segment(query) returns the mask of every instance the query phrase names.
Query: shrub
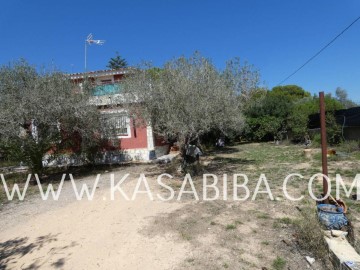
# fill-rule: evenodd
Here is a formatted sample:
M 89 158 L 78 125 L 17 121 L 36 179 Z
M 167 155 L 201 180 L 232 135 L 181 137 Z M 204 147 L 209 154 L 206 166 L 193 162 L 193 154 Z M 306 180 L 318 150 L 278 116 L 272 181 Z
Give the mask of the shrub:
M 349 140 L 351 141 L 343 141 L 340 145 L 340 149 L 345 152 L 350 153 L 355 152 L 359 150 L 359 141 Z
M 280 257 L 277 257 L 273 262 L 272 267 L 276 270 L 280 270 L 285 269 L 286 261 Z
M 321 145 L 321 137 L 320 133 L 315 133 L 317 134 L 313 135 L 312 142 L 312 146 L 316 147 L 320 147 Z

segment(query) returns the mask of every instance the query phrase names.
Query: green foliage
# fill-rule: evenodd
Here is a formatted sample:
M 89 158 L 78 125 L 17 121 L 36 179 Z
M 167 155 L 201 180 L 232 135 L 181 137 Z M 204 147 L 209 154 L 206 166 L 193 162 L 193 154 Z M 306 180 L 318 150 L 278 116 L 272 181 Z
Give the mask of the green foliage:
M 247 111 L 247 115 L 251 116 L 252 117 L 258 117 L 266 115 L 268 115 L 276 117 L 283 119 L 285 119 L 289 113 L 291 109 L 292 103 L 291 105 L 291 100 L 288 96 L 284 96 L 273 94 L 272 92 L 268 92 L 262 100 L 261 103 L 259 103 L 252 107 Z
M 352 153 L 358 151 L 359 151 L 359 141 L 352 140 L 348 141 L 343 141 L 338 148 L 347 153 Z
M 251 103 L 253 104 L 248 106 L 245 112 L 246 118 L 246 124 L 245 135 L 248 139 L 260 141 L 261 140 L 270 140 L 274 139 L 281 140 L 286 132 L 287 130 L 287 119 L 289 114 L 291 110 L 291 106 L 292 102 L 290 97 L 286 95 L 275 94 L 271 92 L 267 92 L 266 94 L 262 96 L 260 100 L 257 100 Z
M 295 85 L 287 85 L 283 86 L 277 86 L 273 88 L 271 92 L 276 95 L 285 96 L 289 98 L 290 100 L 294 101 L 302 99 L 311 96 L 311 94 L 299 86 Z
M 310 115 L 313 114 L 319 113 L 319 98 L 314 95 L 313 97 L 309 97 L 299 100 L 293 104 L 291 112 L 289 116 L 288 127 L 292 130 L 293 139 L 296 141 L 303 141 L 308 129 L 308 120 Z M 343 109 L 343 105 L 338 101 L 329 95 L 325 95 L 325 106 L 327 111 L 330 112 L 329 115 L 336 110 Z M 338 138 L 338 128 L 335 122 L 329 119 L 328 122 L 330 130 L 329 136 L 330 136 L 332 142 L 335 142 Z
M 264 115 L 265 116 L 247 118 L 246 121 L 245 135 L 248 139 L 257 141 L 266 140 L 277 139 L 278 135 L 279 137 L 281 133 L 280 131 L 283 124 L 282 119 L 279 118 L 274 116 Z
M 246 107 L 246 103 L 247 103 L 256 95 L 258 95 L 261 90 L 258 85 L 260 80 L 260 74 L 258 70 L 252 65 L 246 62 L 242 63 L 238 57 L 227 61 L 226 66 L 224 71 L 221 75 L 223 79 L 227 81 L 227 85 L 233 89 L 237 95 L 240 102 Z
M 151 122 L 154 129 L 158 134 L 171 138 L 175 138 L 182 144 L 196 140 L 203 135 L 213 132 L 218 132 L 225 135 L 242 129 L 244 122 L 241 107 L 243 102 L 239 101 L 239 94 L 246 96 L 252 91 L 246 87 L 257 83 L 255 74 L 254 82 L 242 81 L 243 75 L 247 79 L 251 77 L 251 71 L 245 72 L 246 68 L 237 66 L 235 62 L 227 66 L 225 70 L 218 70 L 210 60 L 196 53 L 189 58 L 181 57 L 167 62 L 162 69 L 148 67 L 144 70 L 140 70 L 131 76 L 127 77 L 124 82 L 124 92 L 128 100 L 127 104 L 131 113 L 135 117 L 141 114 L 142 122 Z M 142 106 L 135 104 L 133 100 L 141 100 Z
M 286 262 L 283 258 L 279 257 L 278 257 L 273 261 L 272 266 L 274 270 L 281 270 L 285 269 L 286 263 Z
M 236 229 L 236 225 L 234 224 L 227 224 L 225 228 L 227 230 L 232 230 Z
M 313 99 L 311 98 L 306 98 L 304 99 L 299 101 L 294 104 L 291 111 L 289 118 L 289 127 L 292 131 L 292 134 L 295 141 L 303 141 L 305 135 L 306 135 L 308 128 L 309 115 L 312 114 L 314 109 L 318 109 L 319 105 L 316 106 Z
M 333 111 L 337 110 L 344 109 L 344 106 L 339 101 L 334 98 L 333 98 L 331 94 L 326 94 L 324 100 L 325 98 L 325 103 L 326 111 Z M 311 109 L 311 113 L 318 113 L 320 109 L 319 108 L 319 98 L 318 96 L 314 96 L 313 98 L 313 102 L 310 108 Z
M 67 142 L 75 140 L 77 153 L 83 153 L 89 147 L 93 147 L 98 141 L 94 135 L 102 130 L 99 118 L 99 113 L 96 107 L 89 105 L 87 92 L 85 91 L 81 94 L 74 94 L 74 86 L 66 75 L 59 72 L 51 72 L 40 74 L 25 61 L 22 60 L 0 68 L 0 93 L 2 104 L 2 109 L 0 113 L 0 150 L 10 159 L 24 162 L 28 165 L 33 173 L 41 174 L 43 169 L 43 158 L 45 154 L 54 155 L 68 148 Z
M 44 154 L 51 149 L 51 142 L 42 142 L 39 146 L 36 142 L 32 137 L 28 137 L 21 140 L 16 138 L 11 141 L 0 141 L 0 148 L 5 155 L 13 161 L 22 162 L 27 165 L 28 165 L 32 173 L 42 174 L 43 170 L 42 158 Z
M 152 79 L 155 80 L 160 79 L 161 74 L 162 70 L 161 68 L 153 67 L 148 69 L 147 68 L 147 72 Z
M 110 69 L 115 69 L 126 68 L 128 65 L 127 61 L 123 58 L 120 56 L 118 52 L 116 52 L 116 56 L 110 59 L 108 65 L 106 66 Z
M 342 142 L 342 141 L 343 140 L 341 127 L 338 123 L 337 125 L 336 119 L 333 113 L 329 112 L 326 115 L 326 126 L 327 138 L 327 142 L 331 145 L 336 145 Z
M 321 137 L 320 133 L 317 133 L 313 136 L 312 141 L 312 146 L 316 147 L 320 147 L 321 145 Z
M 244 134 L 248 140 L 270 140 L 275 139 L 279 140 L 283 139 L 285 134 L 291 133 L 292 140 L 300 142 L 305 140 L 304 138 L 308 131 L 308 126 L 309 116 L 319 112 L 319 98 L 315 95 L 312 97 L 309 92 L 298 86 L 294 85 L 287 85 L 274 87 L 271 91 L 263 92 L 260 91 L 249 100 L 244 109 L 244 113 L 246 117 L 246 126 Z M 328 126 L 328 141 L 331 145 L 341 142 L 341 131 L 334 118 L 331 112 L 344 108 L 343 104 L 329 94 L 325 98 L 326 109 L 329 113 L 327 122 Z

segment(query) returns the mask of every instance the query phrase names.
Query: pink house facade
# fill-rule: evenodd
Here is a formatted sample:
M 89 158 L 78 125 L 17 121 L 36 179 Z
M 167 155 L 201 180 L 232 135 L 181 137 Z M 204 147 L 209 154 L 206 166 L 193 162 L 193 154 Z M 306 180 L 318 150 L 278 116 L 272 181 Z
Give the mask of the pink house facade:
M 107 163 L 111 163 L 125 161 L 148 161 L 159 157 L 168 153 L 169 147 L 165 140 L 155 134 L 152 129 L 151 125 L 144 126 L 140 126 L 136 124 L 134 119 L 130 118 L 128 113 L 124 106 L 123 96 L 121 92 L 121 80 L 126 74 L 130 74 L 133 70 L 128 68 L 113 70 L 102 70 L 84 73 L 75 73 L 69 75 L 72 81 L 81 89 L 85 77 L 89 80 L 94 87 L 90 103 L 96 105 L 106 121 L 110 121 L 116 130 L 115 139 L 119 140 L 118 149 L 105 152 L 100 162 Z

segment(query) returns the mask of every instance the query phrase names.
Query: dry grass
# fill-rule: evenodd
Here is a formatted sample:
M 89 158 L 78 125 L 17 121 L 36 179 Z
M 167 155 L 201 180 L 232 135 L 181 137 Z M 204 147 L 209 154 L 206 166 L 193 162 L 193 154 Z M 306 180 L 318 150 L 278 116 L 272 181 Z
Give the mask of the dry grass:
M 305 206 L 307 207 L 302 208 L 300 217 L 294 223 L 296 234 L 296 238 L 300 247 L 301 248 L 309 252 L 315 256 L 317 260 L 320 260 L 326 265 L 330 264 L 328 257 L 328 252 L 327 245 L 325 241 L 324 236 L 323 229 L 318 221 L 315 207 Z
M 187 241 L 193 246 L 191 254 L 177 269 L 303 269 L 306 264 L 305 256 L 316 257 L 315 269 L 332 269 L 328 262 L 326 247 L 314 210 L 315 202 L 311 201 L 307 191 L 307 182 L 313 174 L 321 172 L 321 161 L 319 151 L 315 149 L 311 159 L 307 159 L 304 155 L 302 146 L 292 145 L 283 145 L 277 146 L 263 142 L 262 144 L 243 144 L 214 151 L 203 157 L 204 164 L 204 173 L 211 173 L 217 175 L 220 181 L 217 187 L 222 188 L 222 176 L 225 172 L 230 176 L 235 173 L 242 173 L 247 175 L 249 179 L 248 186 L 252 196 L 261 172 L 265 174 L 274 197 L 279 199 L 271 202 L 266 194 L 259 195 L 254 202 L 249 200 L 242 202 L 230 201 L 194 202 L 192 196 L 186 197 L 184 207 L 168 215 L 154 218 L 153 225 L 142 232 L 147 235 L 153 235 L 162 234 L 168 230 L 177 233 L 180 241 Z M 348 156 L 337 157 L 329 160 L 329 174 L 341 173 L 351 178 L 351 174 L 360 168 L 356 152 Z M 301 173 L 305 178 L 291 181 L 288 186 L 289 193 L 296 197 L 304 194 L 305 200 L 301 202 L 292 202 L 285 200 L 282 190 L 283 179 L 290 173 Z M 202 193 L 202 180 L 201 176 L 194 176 L 193 180 L 200 197 Z M 352 200 L 350 209 L 353 216 L 357 216 L 360 211 L 360 205 Z M 178 175 L 175 179 L 167 183 L 178 189 L 181 185 L 183 176 Z M 313 186 L 315 194 L 320 192 L 322 186 L 320 182 L 315 181 Z M 228 196 L 232 195 L 232 181 L 228 185 Z M 300 213 L 297 208 L 304 209 Z M 358 231 L 360 226 L 355 226 Z

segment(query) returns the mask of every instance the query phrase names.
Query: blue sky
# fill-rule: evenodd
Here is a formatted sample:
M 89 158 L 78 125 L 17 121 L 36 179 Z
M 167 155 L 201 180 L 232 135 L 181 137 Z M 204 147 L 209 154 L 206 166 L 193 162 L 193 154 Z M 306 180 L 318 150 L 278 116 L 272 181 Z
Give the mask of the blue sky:
M 55 65 L 62 70 L 68 72 L 84 72 L 84 40 L 89 33 L 93 33 L 95 39 L 103 39 L 107 42 L 102 46 L 91 46 L 88 51 L 88 70 L 104 69 L 109 59 L 118 51 L 133 66 L 144 60 L 152 61 L 154 65 L 161 66 L 165 61 L 181 55 L 190 56 L 195 50 L 212 59 L 218 68 L 223 68 L 226 60 L 237 56 L 256 66 L 260 71 L 264 84 L 270 88 L 276 85 L 296 69 L 360 15 L 360 1 L 354 0 L 341 1 L 335 0 L 239 0 L 230 1 L 196 0 L 111 0 L 95 1 L 12 0 L 3 2 L 0 12 L 0 64 L 6 64 L 21 57 L 36 65 Z M 332 92 L 339 86 L 347 90 L 350 98 L 360 102 L 360 20 L 318 57 L 284 84 L 298 84 L 313 94 L 319 91 Z

